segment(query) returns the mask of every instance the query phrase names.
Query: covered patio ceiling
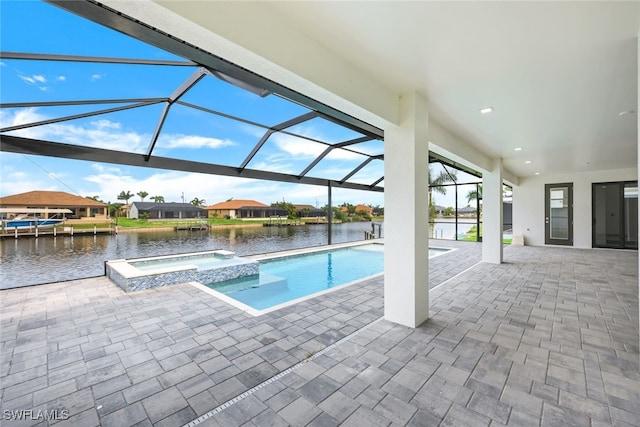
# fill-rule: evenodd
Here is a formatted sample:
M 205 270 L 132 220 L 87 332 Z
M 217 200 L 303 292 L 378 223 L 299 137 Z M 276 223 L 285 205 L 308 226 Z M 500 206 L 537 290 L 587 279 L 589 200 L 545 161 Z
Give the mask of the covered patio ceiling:
M 640 1 L 375 1 L 194 1 L 152 0 L 136 7 L 109 0 L 104 2 L 162 27 L 204 44 L 227 41 L 270 62 L 267 71 L 275 67 L 291 71 L 290 80 L 302 79 L 342 98 L 334 101 L 328 94 L 325 101 L 339 104 L 345 99 L 355 105 L 353 114 L 364 118 L 368 112 L 396 124 L 398 113 L 394 103 L 400 95 L 418 92 L 428 100 L 430 142 L 439 147 L 447 148 L 432 129 L 435 122 L 483 155 L 503 161 L 504 169 L 523 181 L 539 174 L 544 177 L 637 167 L 638 33 L 640 29 Z M 366 118 L 370 123 L 384 128 L 385 124 Z M 479 111 L 486 107 L 494 108 L 488 115 Z M 245 64 L 256 63 L 251 57 Z

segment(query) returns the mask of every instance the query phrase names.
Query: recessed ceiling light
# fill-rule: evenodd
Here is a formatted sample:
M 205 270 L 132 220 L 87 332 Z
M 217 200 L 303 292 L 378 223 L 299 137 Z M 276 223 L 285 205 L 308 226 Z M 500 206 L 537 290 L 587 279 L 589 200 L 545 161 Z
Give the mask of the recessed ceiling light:
M 515 151 L 521 151 L 524 149 L 522 147 L 518 147 L 513 150 Z
M 530 164 L 533 163 L 529 160 L 526 160 L 525 163 L 526 164 Z
M 493 110 L 493 108 L 491 107 L 486 107 L 481 109 L 480 108 L 480 113 L 483 114 L 487 114 L 492 112 Z
M 540 175 L 540 172 L 535 172 L 535 175 Z

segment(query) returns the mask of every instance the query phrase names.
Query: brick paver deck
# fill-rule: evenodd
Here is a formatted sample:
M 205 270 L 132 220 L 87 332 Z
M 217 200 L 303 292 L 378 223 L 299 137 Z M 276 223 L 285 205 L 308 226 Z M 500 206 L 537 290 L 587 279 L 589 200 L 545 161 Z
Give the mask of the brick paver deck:
M 431 319 L 416 330 L 382 320 L 382 278 L 371 280 L 255 318 L 188 284 L 126 294 L 104 277 L 2 291 L 0 375 L 3 425 L 35 425 L 38 421 L 6 421 L 8 411 L 66 410 L 70 418 L 55 425 L 91 426 L 164 425 L 322 425 L 577 425 L 640 425 L 640 380 L 638 354 L 638 265 L 636 252 L 556 248 L 506 247 L 504 265 L 480 264 L 480 245 L 436 240 L 434 246 L 454 246 L 460 248 L 430 262 Z

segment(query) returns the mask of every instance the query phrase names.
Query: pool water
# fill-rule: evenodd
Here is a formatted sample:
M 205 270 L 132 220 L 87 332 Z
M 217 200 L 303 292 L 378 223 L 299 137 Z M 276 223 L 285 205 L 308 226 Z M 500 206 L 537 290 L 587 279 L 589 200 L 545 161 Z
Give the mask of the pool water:
M 205 285 L 256 310 L 262 310 L 320 292 L 334 288 L 384 272 L 384 244 L 368 244 L 356 246 L 259 261 L 259 275 Z M 444 250 L 440 249 L 429 249 L 429 256 L 432 257 Z

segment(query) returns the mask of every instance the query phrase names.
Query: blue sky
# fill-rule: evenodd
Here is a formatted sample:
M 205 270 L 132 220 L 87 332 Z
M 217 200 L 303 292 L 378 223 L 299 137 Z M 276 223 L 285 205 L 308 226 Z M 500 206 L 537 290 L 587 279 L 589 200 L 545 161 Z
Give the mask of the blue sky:
M 227 199 L 254 199 L 267 203 L 283 200 L 322 206 L 327 202 L 327 188 L 159 170 L 0 152 L 1 196 L 36 190 L 57 190 L 114 201 L 121 191 L 146 191 L 150 196 L 161 195 L 168 201 L 189 201 L 196 197 L 210 204 Z M 0 95 L 2 103 L 99 99 L 166 98 L 196 71 L 194 67 L 133 65 L 2 59 L 0 63 Z M 0 5 L 0 43 L 2 51 L 145 59 L 182 60 L 170 54 L 41 2 L 1 0 Z M 155 149 L 154 155 L 238 166 L 265 132 L 263 127 L 219 117 L 189 107 L 173 104 Z M 24 129 L 11 134 L 30 138 L 137 153 L 146 153 L 164 103 L 144 107 Z M 334 143 L 356 138 L 359 134 L 317 117 L 290 129 L 306 138 L 275 133 L 249 164 L 248 168 L 298 174 L 327 147 L 313 140 Z M 207 75 L 180 100 L 268 126 L 277 124 L 307 112 L 305 108 L 272 95 L 263 98 Z M 382 141 L 372 141 L 350 149 L 335 149 L 307 175 L 314 177 L 340 179 L 366 159 L 365 154 L 383 154 Z M 113 107 L 119 104 L 82 106 L 9 108 L 0 110 L 0 128 Z M 345 202 L 384 205 L 382 193 L 333 189 L 333 204 Z M 373 161 L 352 178 L 353 182 L 371 184 L 383 175 L 382 161 Z

